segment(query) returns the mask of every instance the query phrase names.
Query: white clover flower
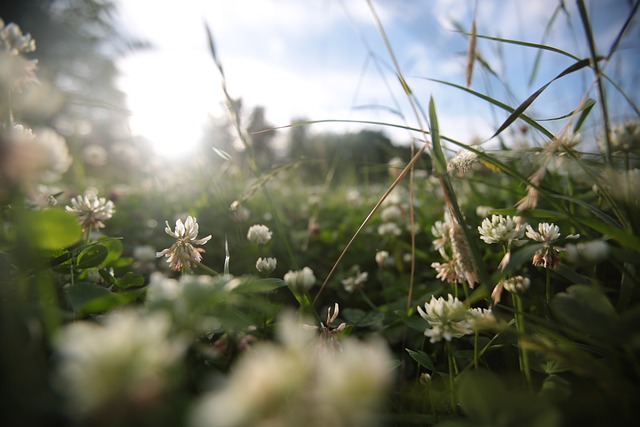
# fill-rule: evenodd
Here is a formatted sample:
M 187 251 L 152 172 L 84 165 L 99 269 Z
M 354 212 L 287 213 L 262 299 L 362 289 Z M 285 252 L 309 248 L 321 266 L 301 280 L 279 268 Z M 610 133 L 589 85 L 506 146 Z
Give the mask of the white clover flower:
M 519 275 L 509 278 L 502 279 L 494 288 L 491 295 L 494 305 L 500 302 L 502 293 L 505 289 L 509 292 L 515 294 L 522 294 L 526 292 L 530 286 L 530 279 Z
M 316 280 L 315 276 L 312 270 L 308 267 L 305 267 L 301 270 L 297 271 L 290 271 L 284 275 L 284 280 L 285 284 L 291 288 L 300 292 L 303 292 L 308 290 L 315 284 Z
M 363 272 L 357 274 L 354 276 L 346 278 L 341 281 L 345 290 L 350 293 L 354 293 L 357 289 L 361 289 L 364 285 L 368 278 L 368 272 Z
M 275 270 L 277 263 L 277 262 L 276 258 L 268 257 L 270 258 L 258 258 L 257 262 L 256 263 L 256 268 L 259 272 L 264 273 L 270 273 Z
M 378 266 L 381 268 L 386 264 L 389 259 L 389 255 L 390 256 L 388 251 L 377 251 L 375 256 L 375 260 Z
M 434 249 L 440 250 L 446 246 L 449 242 L 450 223 L 446 221 L 436 221 L 430 230 L 435 238 L 433 242 Z
M 264 225 L 260 224 L 256 224 L 251 226 L 248 231 L 247 235 L 247 239 L 254 244 L 263 245 L 270 241 L 272 237 L 272 233 L 268 227 Z
M 478 331 L 492 326 L 496 324 L 496 319 L 491 309 L 477 308 L 471 308 L 467 311 L 469 326 L 471 330 Z
M 443 338 L 448 341 L 455 337 L 460 337 L 467 334 L 474 333 L 467 321 L 467 310 L 461 301 L 449 294 L 447 299 L 440 297 L 437 300 L 434 295 L 429 302 L 424 305 L 424 311 L 419 305 L 417 308 L 419 315 L 430 324 L 431 328 L 425 330 L 424 335 L 430 337 L 430 342 L 434 343 L 442 340 Z
M 535 231 L 530 225 L 526 224 L 526 236 L 535 241 L 542 243 L 551 243 L 559 239 L 561 235 L 560 230 L 558 226 L 552 223 L 540 223 L 538 226 L 538 231 Z
M 183 287 L 179 283 L 177 280 L 165 276 L 159 272 L 153 272 L 150 276 L 149 286 L 147 288 L 145 301 L 151 305 L 161 303 L 177 301 L 182 294 Z
M 459 274 L 455 260 L 451 259 L 445 259 L 445 263 L 433 262 L 430 266 L 437 271 L 436 279 L 437 278 L 444 282 L 453 283 L 458 283 L 462 281 L 464 277 L 460 274 Z
M 108 155 L 106 149 L 100 145 L 96 144 L 89 144 L 84 148 L 82 153 L 84 162 L 88 165 L 94 167 L 98 167 L 106 165 Z
M 640 147 L 640 124 L 635 120 L 622 123 L 617 123 L 612 126 L 610 130 L 610 142 L 612 151 L 630 151 L 639 147 Z M 604 134 L 598 138 L 598 143 L 602 151 L 604 151 L 606 144 Z
M 543 244 L 543 247 L 535 253 L 532 259 L 532 264 L 535 266 L 540 266 L 553 269 L 557 266 L 560 260 L 558 255 L 562 248 L 555 247 L 551 244 L 561 237 L 559 226 L 554 224 L 544 223 L 540 223 L 536 232 L 531 226 L 527 225 L 526 235 L 533 240 Z M 566 239 L 575 239 L 580 237 L 579 234 L 575 235 L 571 234 L 566 237 Z
M 27 53 L 34 52 L 36 48 L 35 41 L 32 39 L 30 34 L 23 34 L 19 26 L 14 23 L 5 24 L 4 20 L 0 19 L 0 49 L 12 56 L 17 56 L 23 53 Z
M 66 396 L 69 411 L 79 416 L 84 416 L 112 404 L 117 405 L 122 401 L 141 393 L 147 396 L 157 396 L 162 392 L 166 382 L 168 370 L 174 365 L 184 352 L 185 347 L 183 341 L 169 338 L 169 332 L 171 325 L 169 318 L 161 314 L 141 313 L 130 310 L 109 313 L 101 324 L 85 321 L 74 322 L 62 329 L 54 344 L 59 361 L 56 378 L 60 392 Z
M 502 281 L 504 289 L 511 293 L 516 294 L 522 294 L 526 292 L 529 288 L 531 283 L 529 278 L 522 276 L 518 275 L 507 279 L 503 279 Z
M 377 230 L 379 235 L 384 236 L 390 235 L 391 236 L 399 236 L 403 233 L 402 232 L 401 228 L 396 224 L 391 222 L 387 222 L 380 225 Z
M 381 220 L 384 222 L 394 222 L 400 220 L 402 217 L 402 211 L 400 207 L 396 205 L 385 206 L 381 212 Z
M 83 231 L 93 228 L 97 229 L 105 227 L 104 221 L 110 219 L 115 212 L 115 207 L 113 202 L 88 191 L 83 196 L 79 195 L 70 200 L 71 205 L 65 207 L 65 210 L 77 216 L 82 227 Z
M 487 244 L 499 243 L 508 244 L 519 240 L 524 236 L 525 230 L 521 222 L 519 217 L 515 217 L 498 215 L 492 215 L 491 218 L 485 218 L 482 223 L 478 228 L 480 234 L 480 238 Z
M 39 129 L 35 132 L 17 123 L 13 128 L 8 131 L 6 136 L 8 141 L 6 157 L 3 161 L 2 167 L 4 174 L 13 180 L 28 186 L 37 182 L 44 182 L 51 183 L 57 181 L 69 168 L 72 162 L 66 142 L 64 138 L 48 127 Z
M 579 263 L 583 262 L 596 264 L 603 261 L 609 257 L 610 253 L 610 246 L 605 240 L 594 240 L 593 241 L 577 243 L 577 245 L 571 244 L 565 246 L 564 250 L 566 258 L 571 262 L 575 263 Z
M 169 235 L 175 238 L 176 242 L 170 247 L 156 254 L 157 257 L 165 256 L 167 260 L 173 270 L 182 270 L 184 266 L 188 269 L 198 264 L 202 259 L 201 253 L 205 250 L 201 248 L 195 248 L 194 245 L 202 245 L 206 243 L 211 239 L 211 234 L 198 240 L 197 236 L 199 228 L 196 218 L 189 215 L 184 223 L 179 219 L 176 220 L 175 231 L 172 231 L 167 221 L 165 231 Z
M 195 406 L 189 420 L 189 427 L 230 427 L 253 426 L 259 427 L 290 426 L 295 427 L 329 425 L 338 426 L 369 427 L 376 424 L 375 410 L 382 400 L 391 381 L 389 366 L 391 359 L 387 345 L 381 341 L 362 342 L 358 340 L 347 338 L 343 341 L 340 352 L 327 350 L 322 338 L 318 339 L 314 328 L 303 328 L 292 313 L 281 318 L 277 332 L 280 343 L 268 342 L 258 343 L 242 354 L 232 370 L 224 387 L 205 394 Z M 329 309 L 327 323 L 334 322 L 338 311 L 337 305 L 332 313 Z

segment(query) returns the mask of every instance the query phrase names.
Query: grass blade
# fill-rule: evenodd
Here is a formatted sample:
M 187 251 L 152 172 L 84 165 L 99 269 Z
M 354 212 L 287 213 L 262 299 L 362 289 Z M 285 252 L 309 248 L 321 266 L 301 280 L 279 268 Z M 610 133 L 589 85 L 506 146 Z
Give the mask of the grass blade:
M 556 80 L 564 76 L 579 70 L 590 65 L 590 59 L 583 59 L 570 66 L 544 85 L 530 96 L 513 111 L 510 115 L 494 134 L 491 139 L 499 134 L 515 121 L 537 98 L 548 86 Z

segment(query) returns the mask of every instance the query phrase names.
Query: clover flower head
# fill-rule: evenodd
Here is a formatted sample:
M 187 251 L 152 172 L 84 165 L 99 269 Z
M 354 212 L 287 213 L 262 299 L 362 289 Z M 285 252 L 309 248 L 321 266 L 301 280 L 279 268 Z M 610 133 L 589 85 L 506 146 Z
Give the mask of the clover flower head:
M 23 34 L 19 26 L 14 23 L 9 23 L 5 25 L 5 21 L 0 18 L 0 49 L 8 53 L 12 56 L 17 56 L 23 53 L 27 53 L 34 52 L 36 48 L 35 41 L 32 39 L 30 34 Z
M 559 239 L 561 235 L 560 230 L 558 226 L 552 223 L 540 223 L 538 226 L 538 231 L 535 231 L 531 226 L 527 224 L 526 229 L 526 236 L 535 241 L 542 243 L 550 243 L 555 241 Z
M 451 227 L 449 222 L 445 221 L 436 221 L 430 230 L 435 238 L 433 242 L 434 248 L 438 250 L 442 249 L 449 241 L 449 232 Z
M 354 276 L 346 278 L 341 281 L 345 290 L 350 293 L 354 293 L 357 289 L 361 289 L 368 278 L 368 272 L 361 272 L 363 273 L 358 273 Z
M 386 265 L 390 255 L 388 251 L 377 251 L 375 257 L 376 264 L 381 268 Z
M 30 129 L 20 124 L 14 124 L 13 128 L 7 129 L 7 148 L 6 158 L 0 162 L 4 174 L 13 180 L 28 186 L 38 182 L 45 182 L 50 183 L 58 180 L 69 168 L 73 160 L 69 153 L 68 147 L 65 139 L 52 129 L 48 128 L 41 128 L 34 132 Z
M 519 217 L 515 217 L 498 215 L 492 215 L 491 218 L 485 218 L 482 223 L 478 228 L 480 234 L 480 238 L 487 244 L 500 243 L 508 244 L 519 240 L 524 236 L 525 230 L 523 227 Z
M 638 121 L 634 120 L 631 120 L 620 123 L 616 123 L 611 127 L 610 136 L 611 149 L 614 151 L 630 151 L 639 147 L 640 147 L 640 125 Z M 606 144 L 604 134 L 598 138 L 598 143 L 603 152 Z
M 284 282 L 290 287 L 300 292 L 309 290 L 315 283 L 316 279 L 312 269 L 308 267 L 304 267 L 302 270 L 296 271 L 290 271 L 284 275 Z
M 268 227 L 264 225 L 260 224 L 256 224 L 251 226 L 248 231 L 247 235 L 247 239 L 254 244 L 263 245 L 270 241 L 272 237 L 272 233 Z
M 378 227 L 378 234 L 381 236 L 385 236 L 389 235 L 392 236 L 399 236 L 403 233 L 402 232 L 401 228 L 395 223 L 391 222 L 387 222 L 382 224 Z
M 459 274 L 455 260 L 451 259 L 446 259 L 444 263 L 434 262 L 430 266 L 437 271 L 437 278 L 444 282 L 453 283 L 461 282 L 463 280 L 463 276 Z
M 496 319 L 491 309 L 477 308 L 470 308 L 467 312 L 471 326 L 474 330 L 477 329 L 484 327 L 482 326 L 490 325 L 496 322 Z
M 70 412 L 79 417 L 100 411 L 122 399 L 128 399 L 142 393 L 149 397 L 161 395 L 168 379 L 168 373 L 183 353 L 185 346 L 182 340 L 169 338 L 171 322 L 169 317 L 159 313 L 142 314 L 131 309 L 109 313 L 101 324 L 87 321 L 75 322 L 63 328 L 54 343 L 59 362 L 56 368 L 56 377 L 61 391 L 68 399 Z
M 211 234 L 198 240 L 197 236 L 199 231 L 199 227 L 196 218 L 188 216 L 184 224 L 180 218 L 176 220 L 175 230 L 172 230 L 167 220 L 166 225 L 165 232 L 177 241 L 170 247 L 156 254 L 157 257 L 165 256 L 172 269 L 179 271 L 185 267 L 188 269 L 198 264 L 202 259 L 201 253 L 205 250 L 201 248 L 195 248 L 194 245 L 202 245 L 206 243 L 211 239 Z
M 531 283 L 529 278 L 522 276 L 518 275 L 507 279 L 503 279 L 503 285 L 504 289 L 511 293 L 516 294 L 522 294 L 527 291 Z
M 276 258 L 269 257 L 267 258 L 258 258 L 258 259 L 256 263 L 256 268 L 259 272 L 264 273 L 270 273 L 275 270 L 277 263 L 277 262 Z
M 432 343 L 438 342 L 444 339 L 450 342 L 453 337 L 460 337 L 473 332 L 469 326 L 467 310 L 461 301 L 449 294 L 446 300 L 441 297 L 436 299 L 434 295 L 429 302 L 424 304 L 424 311 L 419 305 L 417 308 L 419 315 L 430 324 L 431 328 L 425 330 L 424 334 L 429 337 Z
M 83 231 L 85 231 L 92 227 L 97 229 L 105 227 L 104 221 L 110 219 L 115 212 L 115 207 L 113 202 L 103 197 L 99 197 L 92 191 L 88 191 L 83 195 L 79 195 L 70 200 L 70 205 L 66 206 L 65 210 L 77 216 Z

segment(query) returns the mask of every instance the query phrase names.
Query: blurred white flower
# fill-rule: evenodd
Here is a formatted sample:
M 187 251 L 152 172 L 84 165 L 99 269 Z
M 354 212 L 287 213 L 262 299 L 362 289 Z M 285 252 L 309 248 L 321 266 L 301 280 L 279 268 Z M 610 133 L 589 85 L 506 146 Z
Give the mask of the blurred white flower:
M 347 292 L 352 293 L 359 289 L 363 288 L 365 283 L 368 278 L 368 272 L 362 272 L 355 275 L 342 280 L 341 282 L 344 288 Z
M 263 245 L 270 241 L 272 237 L 272 233 L 268 227 L 264 225 L 260 224 L 256 224 L 251 226 L 248 231 L 247 235 L 247 239 L 254 244 Z
M 290 271 L 284 275 L 284 280 L 285 284 L 291 288 L 300 292 L 303 292 L 308 290 L 315 284 L 316 280 L 315 276 L 312 270 L 308 267 L 305 267 L 301 270 L 297 271 Z
M 82 153 L 84 162 L 88 165 L 93 167 L 97 167 L 104 166 L 107 161 L 107 152 L 101 145 L 95 144 L 89 144 L 84 148 Z
M 85 321 L 74 322 L 63 328 L 55 343 L 55 350 L 59 360 L 57 368 L 57 379 L 60 392 L 66 396 L 69 411 L 79 416 L 83 416 L 112 405 L 119 405 L 124 401 L 131 401 L 139 397 L 160 396 L 166 385 L 168 371 L 181 356 L 185 348 L 181 340 L 169 338 L 169 332 L 171 324 L 168 318 L 161 314 L 141 313 L 131 310 L 109 313 L 101 324 Z
M 476 209 L 476 215 L 479 217 L 486 217 L 488 216 L 490 211 L 494 209 L 493 207 L 487 206 L 477 206 Z
M 491 218 L 485 218 L 482 223 L 478 228 L 480 234 L 480 238 L 487 244 L 500 243 L 507 245 L 520 240 L 524 236 L 525 230 L 520 218 L 516 217 L 497 215 L 492 215 Z
M 433 242 L 434 249 L 440 250 L 446 246 L 449 242 L 450 223 L 446 221 L 436 221 L 430 230 L 435 238 Z
M 610 130 L 610 135 L 611 151 L 630 151 L 640 147 L 640 125 L 637 120 L 630 120 L 622 123 L 617 123 L 613 124 Z M 603 134 L 598 139 L 598 143 L 602 151 L 605 151 L 606 142 Z
M 258 259 L 256 263 L 256 268 L 259 272 L 264 273 L 270 273 L 275 270 L 276 266 L 277 266 L 277 262 L 276 258 L 268 257 L 270 258 L 258 258 Z
M 390 256 L 388 251 L 377 251 L 375 256 L 375 260 L 377 264 L 380 268 L 384 267 L 389 259 Z
M 14 23 L 5 24 L 4 20 L 0 17 L 0 50 L 8 53 L 12 56 L 17 56 L 23 53 L 30 53 L 36 50 L 35 40 L 32 39 L 30 34 L 23 34 L 19 26 Z
M 79 195 L 70 200 L 71 206 L 66 206 L 65 210 L 77 216 L 84 232 L 91 227 L 97 229 L 105 227 L 104 221 L 110 219 L 115 212 L 115 207 L 113 202 L 102 197 L 98 198 L 96 194 L 86 192 L 85 195 Z
M 172 269 L 179 271 L 186 267 L 187 270 L 196 265 L 202 260 L 201 254 L 205 250 L 201 248 L 195 248 L 194 245 L 202 245 L 206 243 L 211 239 L 211 234 L 198 240 L 197 236 L 199 231 L 199 227 L 195 217 L 188 216 L 184 224 L 181 219 L 176 219 L 175 232 L 171 229 L 167 220 L 166 225 L 165 232 L 176 239 L 176 242 L 170 247 L 156 254 L 157 257 L 165 256 Z
M 402 217 L 402 211 L 400 207 L 396 205 L 390 205 L 383 208 L 380 215 L 383 222 L 392 222 L 399 221 Z
M 609 257 L 610 251 L 610 246 L 605 240 L 594 240 L 587 242 L 583 242 L 576 244 L 569 244 L 564 247 L 565 256 L 567 260 L 573 263 L 589 263 L 596 264 L 605 260 Z
M 38 129 L 36 133 L 22 125 L 17 124 L 6 133 L 7 143 L 7 152 L 2 162 L 3 173 L 13 181 L 26 186 L 30 186 L 39 182 L 51 183 L 57 181 L 69 168 L 72 162 L 66 142 L 64 138 L 51 129 L 47 128 Z
M 392 157 L 394 158 L 390 159 L 387 166 L 389 175 L 393 178 L 396 179 L 405 167 L 407 162 L 405 162 L 399 157 Z
M 147 288 L 145 301 L 150 304 L 155 304 L 178 300 L 182 292 L 183 287 L 181 287 L 178 281 L 174 279 L 165 276 L 159 272 L 153 272 L 150 276 L 149 285 Z
M 280 344 L 269 342 L 257 343 L 242 355 L 232 371 L 224 387 L 205 394 L 193 410 L 190 420 L 190 427 L 273 427 L 277 426 L 298 427 L 319 427 L 329 425 L 339 427 L 367 427 L 376 425 L 375 410 L 383 398 L 391 379 L 389 367 L 390 357 L 385 343 L 380 341 L 361 342 L 354 339 L 345 339 L 340 351 L 318 351 L 318 347 L 323 346 L 322 342 L 311 329 L 303 329 L 293 314 L 282 316 L 278 330 Z M 337 315 L 337 307 L 328 321 Z
M 390 235 L 391 236 L 399 236 L 403 233 L 402 232 L 401 228 L 396 224 L 392 222 L 388 222 L 380 225 L 377 230 L 379 235 L 384 236 Z

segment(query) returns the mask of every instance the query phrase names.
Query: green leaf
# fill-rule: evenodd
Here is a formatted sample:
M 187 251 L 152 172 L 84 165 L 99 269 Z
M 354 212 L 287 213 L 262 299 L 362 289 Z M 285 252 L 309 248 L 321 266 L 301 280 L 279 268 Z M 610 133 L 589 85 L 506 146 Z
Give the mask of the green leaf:
M 414 361 L 415 361 L 421 366 L 433 372 L 435 369 L 434 365 L 430 357 L 423 351 L 416 351 L 406 348 L 405 349 Z
M 429 107 L 429 111 L 430 129 L 432 141 L 432 150 L 434 157 L 434 166 L 436 175 L 441 175 L 447 172 L 447 163 L 443 153 L 440 141 L 440 137 L 438 121 L 434 102 L 432 97 L 430 98 Z
M 101 244 L 97 244 L 88 247 L 80 252 L 77 258 L 77 268 L 84 269 L 98 267 L 107 258 L 108 254 L 108 249 Z
M 582 111 L 579 117 L 574 126 L 573 131 L 574 134 L 578 133 L 581 129 L 582 125 L 596 103 L 596 101 L 591 98 L 589 98 L 582 107 Z
M 232 289 L 232 292 L 241 293 L 256 293 L 269 292 L 274 290 L 285 286 L 283 279 L 272 278 L 258 279 L 248 278 L 240 284 Z
M 583 285 L 572 285 L 564 292 L 556 294 L 551 303 L 551 311 L 557 319 L 580 333 L 610 342 L 617 332 L 619 320 L 614 307 L 605 295 L 594 287 Z
M 76 282 L 76 283 L 65 288 L 65 294 L 68 302 L 75 311 L 81 311 L 82 307 L 92 300 L 111 294 L 106 288 L 98 286 L 89 282 Z
M 122 278 L 116 280 L 116 285 L 118 288 L 125 289 L 133 287 L 139 287 L 144 286 L 144 277 L 140 274 L 131 272 L 127 272 Z
M 462 376 L 460 384 L 457 391 L 457 395 L 459 402 L 463 409 L 472 419 L 485 425 L 494 425 L 497 420 L 497 416 L 506 402 L 508 394 L 504 385 L 498 376 L 491 372 L 483 370 L 472 371 Z
M 123 250 L 123 246 L 122 241 L 118 238 L 110 238 L 102 238 L 98 240 L 108 251 L 107 257 L 103 260 L 100 267 L 114 266 L 112 264 L 118 260 L 122 254 Z
M 20 234 L 34 247 L 40 249 L 51 250 L 63 248 L 70 246 L 81 240 L 82 231 L 76 217 L 60 209 L 46 209 L 46 210 L 30 212 L 25 213 L 23 221 L 20 226 Z

